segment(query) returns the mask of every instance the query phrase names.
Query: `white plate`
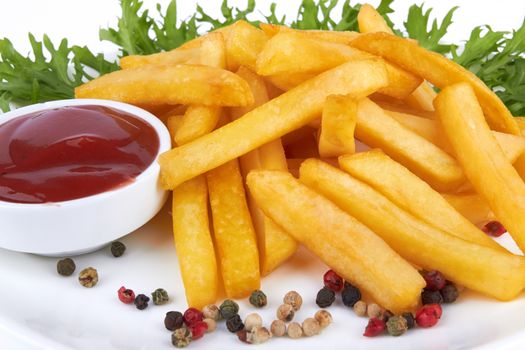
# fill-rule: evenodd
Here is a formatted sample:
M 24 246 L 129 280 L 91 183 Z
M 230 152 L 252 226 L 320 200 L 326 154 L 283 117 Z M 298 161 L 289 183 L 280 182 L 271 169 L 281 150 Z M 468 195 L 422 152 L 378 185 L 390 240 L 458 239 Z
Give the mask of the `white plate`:
M 129 248 L 122 258 L 113 258 L 107 249 L 75 258 L 78 270 L 90 266 L 97 268 L 100 274 L 100 283 L 94 288 L 88 289 L 81 287 L 75 277 L 61 277 L 56 274 L 56 259 L 0 250 L 0 349 L 171 349 L 170 332 L 163 328 L 163 317 L 168 310 L 185 310 L 186 305 L 176 257 L 171 236 L 170 217 L 165 209 L 152 221 L 123 240 Z M 322 348 L 343 349 L 464 349 L 469 348 L 498 349 L 523 349 L 525 345 L 525 328 L 523 320 L 525 298 L 506 303 L 497 302 L 469 292 L 463 292 L 457 303 L 445 306 L 443 318 L 436 327 L 426 330 L 413 330 L 398 339 L 387 336 L 370 339 L 361 335 L 367 322 L 366 318 L 358 318 L 339 301 L 329 309 L 336 322 L 319 336 L 301 340 L 275 339 L 257 348 L 318 349 Z M 114 22 L 118 11 L 117 1 L 93 0 L 89 2 L 18 0 L 3 6 L 0 16 L 0 33 L 11 39 L 18 47 L 27 48 L 25 32 L 30 31 L 40 34 L 47 31 L 55 39 L 66 34 L 74 44 L 89 44 L 96 49 L 109 47 L 97 42 L 97 28 Z M 316 311 L 315 295 L 322 283 L 322 275 L 327 268 L 306 251 L 301 250 L 291 261 L 263 280 L 262 287 L 269 297 L 269 306 L 260 312 L 266 324 L 270 323 L 284 293 L 291 289 L 299 290 L 305 301 L 303 307 L 296 317 L 299 321 L 312 315 Z M 525 13 L 525 4 L 512 0 L 499 0 L 495 6 L 493 2 L 463 2 L 455 17 L 454 29 L 447 38 L 454 41 L 465 39 L 470 28 L 477 24 L 490 23 L 498 30 L 516 28 L 521 22 Z M 116 293 L 121 284 L 145 295 L 159 287 L 166 288 L 173 300 L 163 307 L 152 305 L 143 312 L 118 301 Z M 191 349 L 241 349 L 247 345 L 241 343 L 220 324 L 219 330 L 192 344 Z M 460 2 L 432 0 L 426 4 L 436 7 L 436 13 L 440 14 Z M 394 7 L 401 10 L 396 17 L 399 23 L 405 14 L 410 1 L 395 0 Z M 194 7 L 194 1 L 179 1 L 182 17 L 190 14 Z M 289 16 L 294 16 L 298 0 L 280 3 Z M 246 301 L 240 301 L 242 315 L 255 311 Z M 206 7 L 213 13 L 217 13 L 220 1 L 206 2 Z M 270 0 L 256 0 L 265 10 Z M 231 1 L 232 4 L 244 6 L 244 1 Z M 150 8 L 158 1 L 153 0 L 146 2 Z

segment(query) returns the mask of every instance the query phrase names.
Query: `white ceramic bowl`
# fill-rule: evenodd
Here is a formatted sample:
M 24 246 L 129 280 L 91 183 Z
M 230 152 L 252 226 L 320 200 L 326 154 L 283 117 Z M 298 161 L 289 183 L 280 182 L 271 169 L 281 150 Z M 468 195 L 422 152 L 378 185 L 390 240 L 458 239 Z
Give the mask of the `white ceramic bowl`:
M 168 130 L 155 116 L 144 110 L 128 104 L 104 100 L 88 99 L 78 99 L 48 102 L 25 107 L 0 115 L 0 124 L 17 117 L 38 111 L 67 106 L 96 105 L 114 108 L 131 114 L 148 122 L 157 132 L 159 139 L 159 151 L 153 163 L 131 183 L 113 190 L 82 198 L 60 202 L 44 204 L 23 204 L 0 201 L 0 247 L 11 250 L 53 256 L 69 256 L 85 253 L 96 249 L 137 229 L 147 222 L 161 209 L 167 198 L 167 192 L 161 188 L 158 180 L 160 168 L 157 162 L 158 156 L 171 148 L 171 140 Z

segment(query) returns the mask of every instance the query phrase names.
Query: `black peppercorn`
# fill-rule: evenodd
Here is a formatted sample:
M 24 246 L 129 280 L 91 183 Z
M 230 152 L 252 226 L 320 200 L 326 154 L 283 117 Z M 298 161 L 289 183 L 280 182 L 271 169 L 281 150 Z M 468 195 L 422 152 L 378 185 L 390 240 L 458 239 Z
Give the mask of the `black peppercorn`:
M 440 304 L 443 302 L 443 298 L 440 292 L 441 291 L 434 291 L 426 289 L 424 289 L 421 294 L 421 300 L 423 305 L 430 304 Z
M 235 315 L 227 320 L 226 323 L 227 328 L 230 332 L 235 333 L 240 331 L 244 329 L 244 325 L 239 315 L 237 314 L 235 314 Z
M 126 246 L 122 243 L 118 241 L 114 241 L 116 242 L 112 242 L 110 249 L 113 256 L 115 257 L 119 257 L 123 255 L 126 249 Z
M 402 316 L 407 322 L 407 326 L 409 330 L 415 326 L 415 319 L 413 314 L 409 312 L 406 312 L 402 314 Z
M 359 289 L 349 283 L 345 282 L 344 288 L 343 289 L 341 293 L 342 297 L 342 301 L 345 306 L 349 307 L 353 307 L 355 303 L 361 299 L 361 294 Z
M 335 300 L 335 292 L 328 288 L 327 287 L 323 287 L 317 294 L 316 301 L 316 303 L 319 307 L 324 308 L 331 306 L 332 304 Z
M 249 301 L 252 306 L 259 308 L 263 307 L 267 305 L 267 297 L 263 291 L 259 290 L 254 290 L 250 296 Z
M 69 258 L 64 258 L 66 259 L 59 260 L 57 263 L 57 273 L 63 276 L 71 276 L 74 272 L 76 268 L 76 266 L 73 260 Z
M 228 299 L 227 299 L 220 305 L 219 310 L 220 314 L 223 319 L 227 320 L 231 318 L 237 314 L 239 310 L 239 307 L 237 303 L 232 300 Z
M 459 295 L 459 292 L 457 288 L 454 284 L 450 283 L 449 283 L 442 288 L 440 291 L 444 303 L 451 303 L 455 302 Z
M 171 311 L 167 313 L 164 320 L 164 324 L 167 330 L 173 331 L 182 327 L 183 325 L 183 316 L 181 312 L 175 311 Z
M 148 307 L 148 303 L 150 299 L 150 298 L 143 294 L 139 294 L 135 299 L 134 303 L 137 309 L 142 310 L 143 310 Z

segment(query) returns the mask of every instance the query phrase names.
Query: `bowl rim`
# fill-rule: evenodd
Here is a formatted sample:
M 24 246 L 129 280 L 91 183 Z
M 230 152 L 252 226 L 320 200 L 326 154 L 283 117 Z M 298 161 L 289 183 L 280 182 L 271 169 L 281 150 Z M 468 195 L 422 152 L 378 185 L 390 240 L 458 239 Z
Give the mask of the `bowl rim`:
M 159 139 L 159 149 L 154 159 L 150 165 L 131 182 L 125 184 L 110 190 L 84 197 L 59 202 L 39 203 L 23 203 L 9 202 L 0 200 L 0 209 L 4 208 L 20 208 L 36 210 L 67 206 L 73 207 L 87 204 L 86 201 L 90 201 L 94 202 L 105 199 L 114 192 L 126 189 L 138 183 L 151 176 L 156 176 L 159 170 L 158 159 L 161 154 L 171 149 L 171 137 L 167 128 L 155 115 L 139 107 L 125 103 L 116 101 L 100 99 L 65 99 L 34 104 L 18 108 L 0 115 L 0 125 L 18 117 L 35 112 L 56 108 L 74 106 L 93 105 L 112 108 L 128 113 L 148 123 L 155 131 Z

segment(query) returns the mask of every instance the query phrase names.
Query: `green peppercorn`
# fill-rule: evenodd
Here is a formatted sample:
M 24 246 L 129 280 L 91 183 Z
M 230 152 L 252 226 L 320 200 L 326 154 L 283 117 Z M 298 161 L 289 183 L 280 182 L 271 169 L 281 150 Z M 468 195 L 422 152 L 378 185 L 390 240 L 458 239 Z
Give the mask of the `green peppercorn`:
M 192 339 L 192 332 L 186 327 L 182 327 L 175 330 L 172 335 L 172 343 L 175 347 L 179 348 L 183 348 L 187 346 L 191 343 Z
M 226 324 L 227 328 L 230 332 L 235 333 L 244 329 L 245 328 L 243 323 L 239 315 L 235 313 L 235 315 L 228 319 L 227 318 Z
M 221 317 L 226 320 L 230 319 L 231 318 L 237 314 L 239 310 L 239 306 L 235 301 L 228 299 L 226 299 L 220 306 L 219 308 Z
M 250 296 L 249 300 L 250 304 L 254 306 L 254 307 L 261 308 L 267 305 L 267 297 L 263 291 L 259 290 L 254 290 Z
M 122 243 L 118 241 L 114 241 L 116 242 L 112 242 L 110 249 L 113 256 L 115 257 L 119 257 L 123 255 L 126 249 L 126 246 Z
M 157 288 L 152 294 L 151 292 L 153 303 L 156 305 L 161 305 L 165 304 L 169 301 L 169 297 L 167 292 L 163 289 L 161 288 Z
M 403 316 L 391 316 L 386 323 L 387 330 L 390 335 L 395 336 L 399 336 L 403 334 L 407 331 L 408 328 L 407 321 Z
M 97 270 L 91 267 L 82 270 L 79 274 L 79 283 L 83 286 L 87 288 L 90 288 L 94 286 L 98 283 L 98 275 Z
M 76 268 L 76 266 L 73 260 L 69 258 L 64 258 L 66 259 L 59 260 L 57 263 L 57 273 L 63 276 L 71 276 L 74 272 Z

